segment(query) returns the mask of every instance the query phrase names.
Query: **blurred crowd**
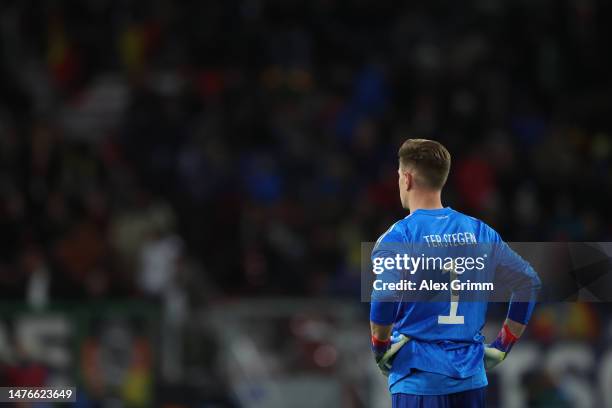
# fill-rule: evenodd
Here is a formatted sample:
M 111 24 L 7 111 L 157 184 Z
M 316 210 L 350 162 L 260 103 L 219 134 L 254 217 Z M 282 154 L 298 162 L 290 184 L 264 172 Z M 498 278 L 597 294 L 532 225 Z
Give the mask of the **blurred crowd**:
M 12 0 L 0 4 L 0 296 L 43 304 L 53 298 L 159 297 L 186 283 L 185 263 L 194 262 L 204 281 L 228 294 L 337 295 L 359 293 L 360 241 L 374 241 L 391 223 L 405 214 L 398 204 L 396 151 L 404 138 L 431 137 L 447 145 L 453 156 L 451 175 L 444 197 L 445 204 L 485 219 L 509 241 L 610 240 L 612 222 L 607 212 L 612 203 L 610 116 L 612 56 L 608 51 L 610 3 L 594 0 L 483 1 L 455 2 L 245 0 L 216 2 L 60 0 L 43 3 Z

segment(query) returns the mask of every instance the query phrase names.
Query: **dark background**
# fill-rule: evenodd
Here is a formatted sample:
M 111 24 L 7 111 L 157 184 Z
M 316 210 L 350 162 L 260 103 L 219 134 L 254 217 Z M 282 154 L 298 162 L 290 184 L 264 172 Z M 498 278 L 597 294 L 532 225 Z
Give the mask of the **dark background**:
M 288 406 L 283 396 L 321 395 L 320 406 L 373 406 L 386 395 L 368 355 L 367 305 L 359 303 L 360 242 L 373 241 L 406 212 L 398 204 L 396 151 L 405 138 L 433 138 L 448 146 L 454 159 L 443 203 L 489 222 L 507 241 L 606 241 L 611 238 L 612 55 L 609 51 L 611 4 L 605 1 L 337 1 L 333 0 L 155 1 L 3 1 L 0 7 L 0 291 L 4 312 L 0 331 L 4 384 L 65 382 L 80 385 L 83 406 L 171 406 Z M 491 406 L 612 406 L 610 364 L 603 356 L 612 331 L 607 304 L 541 304 L 523 346 L 559 350 L 562 359 L 582 352 L 589 364 L 561 363 L 539 349 L 536 371 L 511 384 L 491 375 Z M 60 346 L 46 334 L 32 347 L 32 321 L 61 337 Z M 490 334 L 494 336 L 506 305 L 492 306 Z M 47 361 L 49 344 L 63 351 L 67 358 Z

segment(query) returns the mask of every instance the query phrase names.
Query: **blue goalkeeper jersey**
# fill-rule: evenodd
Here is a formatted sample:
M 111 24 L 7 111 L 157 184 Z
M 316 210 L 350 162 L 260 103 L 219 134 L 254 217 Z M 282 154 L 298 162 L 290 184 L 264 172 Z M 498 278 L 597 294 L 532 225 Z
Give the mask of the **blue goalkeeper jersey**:
M 485 323 L 487 301 L 465 301 L 455 298 L 456 302 L 451 302 L 450 290 L 446 296 L 426 301 L 381 301 L 372 293 L 370 320 L 381 325 L 393 324 L 393 330 L 412 338 L 395 356 L 389 378 L 389 385 L 392 393 L 402 393 L 428 395 L 446 394 L 478 388 L 488 384 L 483 364 L 484 340 L 481 330 Z M 537 276 L 529 264 L 508 247 L 494 230 L 484 222 L 448 208 L 429 210 L 419 209 L 394 224 L 379 238 L 372 253 L 372 258 L 393 256 L 392 245 L 403 244 L 407 247 L 417 245 L 418 255 L 440 255 L 449 250 L 460 250 L 462 255 L 484 256 L 490 263 L 483 273 L 490 276 L 479 277 L 481 281 L 493 280 L 493 273 L 502 274 L 509 282 L 539 282 Z M 532 304 L 526 313 L 531 314 Z M 428 247 L 433 252 L 427 253 Z

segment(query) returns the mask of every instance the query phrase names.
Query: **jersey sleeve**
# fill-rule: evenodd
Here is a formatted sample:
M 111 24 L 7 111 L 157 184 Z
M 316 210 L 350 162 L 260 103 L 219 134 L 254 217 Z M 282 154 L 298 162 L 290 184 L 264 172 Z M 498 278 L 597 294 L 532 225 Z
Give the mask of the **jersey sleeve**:
M 380 325 L 389 325 L 394 323 L 399 309 L 399 303 L 401 300 L 401 296 L 397 291 L 387 290 L 373 290 L 371 295 L 370 314 L 370 321 Z M 400 253 L 399 247 L 405 244 L 405 238 L 397 223 L 396 223 L 377 240 L 371 255 L 372 264 L 382 259 L 393 258 Z M 383 283 L 400 282 L 402 271 L 395 269 L 385 269 L 385 271 L 375 277 Z
M 501 238 L 496 232 L 494 232 L 493 245 L 493 251 L 496 262 L 496 278 L 511 289 L 512 293 L 507 317 L 512 320 L 526 325 L 530 318 L 536 303 L 538 294 L 541 287 L 541 282 L 539 276 L 529 263 L 513 250 Z

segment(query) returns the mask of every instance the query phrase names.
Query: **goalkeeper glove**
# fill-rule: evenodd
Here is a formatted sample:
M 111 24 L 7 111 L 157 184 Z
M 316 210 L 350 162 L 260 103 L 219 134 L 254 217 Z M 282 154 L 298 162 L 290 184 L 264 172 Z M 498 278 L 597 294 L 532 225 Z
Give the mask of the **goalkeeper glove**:
M 380 340 L 372 334 L 371 339 L 371 348 L 375 358 L 377 364 L 379 363 L 388 349 L 390 348 L 391 343 L 391 339 L 384 340 Z
M 488 370 L 493 368 L 502 362 L 506 357 L 518 339 L 510 330 L 507 324 L 504 324 L 502 328 L 494 342 L 488 345 L 485 345 L 484 354 L 485 369 Z
M 398 332 L 394 332 L 390 339 L 382 341 L 372 336 L 372 349 L 374 353 L 376 362 L 383 375 L 388 376 L 391 368 L 393 359 L 402 346 L 408 342 L 410 338 Z

